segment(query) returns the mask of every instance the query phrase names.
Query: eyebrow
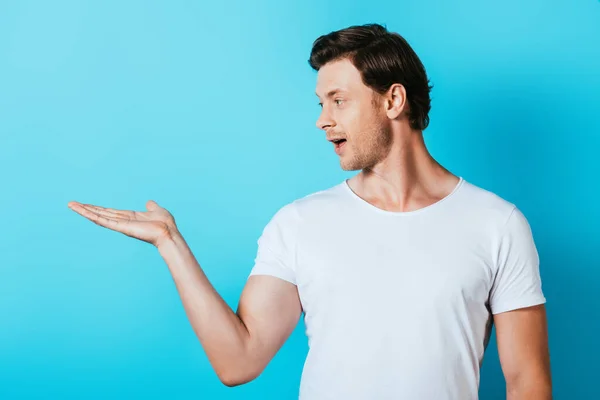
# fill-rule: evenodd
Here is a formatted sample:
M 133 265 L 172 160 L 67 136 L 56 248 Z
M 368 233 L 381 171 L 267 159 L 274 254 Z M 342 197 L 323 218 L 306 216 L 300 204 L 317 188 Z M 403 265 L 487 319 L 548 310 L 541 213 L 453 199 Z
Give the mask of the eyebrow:
M 326 97 L 331 97 L 336 94 L 340 92 L 347 92 L 343 89 L 339 88 L 336 88 L 331 90 L 327 93 Z M 318 94 L 315 92 L 316 96 L 320 98 Z

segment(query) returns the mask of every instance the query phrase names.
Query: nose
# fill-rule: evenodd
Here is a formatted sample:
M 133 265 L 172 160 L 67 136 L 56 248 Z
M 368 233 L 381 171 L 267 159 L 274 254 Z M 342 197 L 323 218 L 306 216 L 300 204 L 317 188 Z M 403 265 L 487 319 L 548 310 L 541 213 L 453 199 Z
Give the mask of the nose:
M 316 126 L 320 129 L 326 131 L 327 131 L 327 129 L 335 126 L 335 123 L 329 115 L 325 110 L 325 108 L 323 108 L 319 117 L 316 122 Z

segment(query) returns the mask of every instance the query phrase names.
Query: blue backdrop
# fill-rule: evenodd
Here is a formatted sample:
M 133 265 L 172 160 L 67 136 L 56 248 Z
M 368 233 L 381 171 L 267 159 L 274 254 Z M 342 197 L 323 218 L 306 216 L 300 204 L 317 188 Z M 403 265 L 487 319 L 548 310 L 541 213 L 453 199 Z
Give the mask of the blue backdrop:
M 524 1 L 295 1 L 210 2 L 176 1 L 0 1 L 0 158 L 2 229 L 0 245 L 0 399 L 129 399 L 133 398 L 206 399 L 295 399 L 307 346 L 302 322 L 261 376 L 247 385 L 228 389 L 219 382 L 191 328 L 166 265 L 154 246 L 97 226 L 66 207 L 70 200 L 122 209 L 144 210 L 146 200 L 155 200 L 174 214 L 178 225 L 216 289 L 234 309 L 256 254 L 256 239 L 277 208 L 303 195 L 332 186 L 356 173 L 341 171 L 336 154 L 315 125 L 320 109 L 314 92 L 317 74 L 306 64 L 312 43 L 319 35 L 351 25 L 376 21 L 403 35 L 421 58 L 433 83 L 431 123 L 424 136 L 433 156 L 453 172 L 517 204 L 530 221 L 540 255 L 543 286 L 547 299 L 555 399 L 600 399 L 597 383 L 600 265 L 599 161 L 600 105 L 600 4 L 599 0 Z M 486 354 L 481 381 L 481 399 L 504 399 L 504 385 L 494 337 Z

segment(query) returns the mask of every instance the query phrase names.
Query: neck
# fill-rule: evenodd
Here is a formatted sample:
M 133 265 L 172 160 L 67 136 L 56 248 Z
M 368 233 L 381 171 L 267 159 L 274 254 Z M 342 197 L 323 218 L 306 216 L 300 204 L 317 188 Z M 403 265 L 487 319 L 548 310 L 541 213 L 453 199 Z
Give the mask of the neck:
M 420 208 L 436 202 L 451 192 L 458 182 L 458 178 L 447 170 L 432 157 L 425 146 L 422 132 L 406 128 L 405 132 L 396 132 L 388 154 L 382 161 L 372 167 L 364 169 L 350 180 L 352 188 L 364 198 L 378 204 L 383 208 L 399 211 L 408 211 Z

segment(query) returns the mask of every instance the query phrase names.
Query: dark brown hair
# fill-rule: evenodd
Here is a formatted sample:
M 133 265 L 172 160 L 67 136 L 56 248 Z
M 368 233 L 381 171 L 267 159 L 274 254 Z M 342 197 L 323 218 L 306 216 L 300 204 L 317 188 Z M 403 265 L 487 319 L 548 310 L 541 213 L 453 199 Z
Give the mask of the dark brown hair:
M 384 26 L 377 24 L 365 24 L 352 26 L 321 36 L 314 41 L 308 62 L 313 69 L 317 71 L 326 63 L 348 58 L 359 71 L 361 75 L 363 83 L 381 95 L 385 93 L 393 83 L 402 84 L 406 90 L 409 107 L 409 118 L 411 129 L 424 130 L 429 124 L 430 97 L 429 93 L 433 87 L 429 83 L 424 66 L 414 51 L 403 37 L 397 33 L 389 32 Z

